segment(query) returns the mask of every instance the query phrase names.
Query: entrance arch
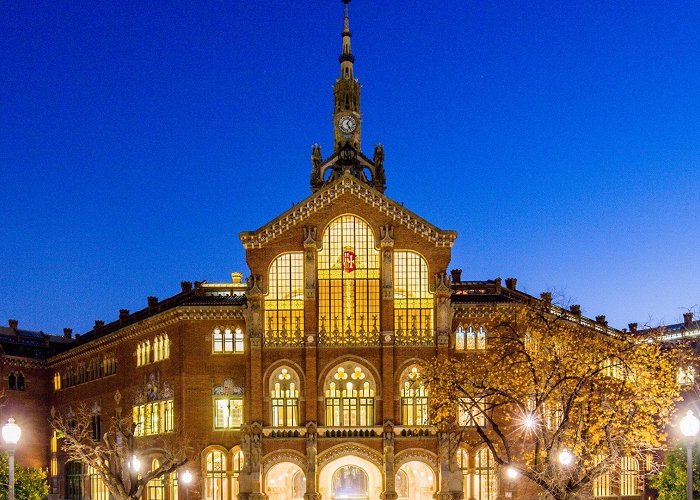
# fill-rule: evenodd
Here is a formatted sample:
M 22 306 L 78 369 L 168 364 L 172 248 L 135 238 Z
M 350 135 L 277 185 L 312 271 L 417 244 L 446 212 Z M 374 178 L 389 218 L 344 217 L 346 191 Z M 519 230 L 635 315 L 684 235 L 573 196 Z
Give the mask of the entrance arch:
M 267 473 L 265 477 L 265 489 L 269 500 L 303 500 L 306 489 L 306 479 L 303 471 L 298 465 L 290 462 L 282 462 L 274 465 Z
M 319 492 L 324 500 L 338 500 L 342 499 L 365 500 L 372 500 L 380 498 L 383 485 L 381 470 L 376 465 L 365 459 L 355 455 L 347 455 L 336 459 L 323 466 L 319 474 Z
M 437 483 L 434 472 L 431 467 L 421 461 L 411 461 L 403 464 L 399 469 L 396 476 L 396 490 L 399 496 L 398 500 L 432 500 L 435 492 Z

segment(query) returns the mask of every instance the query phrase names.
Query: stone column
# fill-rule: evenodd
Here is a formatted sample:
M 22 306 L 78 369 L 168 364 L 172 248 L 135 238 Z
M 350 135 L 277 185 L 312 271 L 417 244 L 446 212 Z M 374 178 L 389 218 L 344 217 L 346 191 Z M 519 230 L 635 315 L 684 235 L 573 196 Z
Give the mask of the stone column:
M 395 438 L 393 421 L 386 421 L 384 425 L 383 438 L 383 451 L 384 473 L 385 482 L 384 486 L 384 490 L 381 496 L 381 500 L 395 500 L 399 497 L 395 489 L 395 477 L 396 473 L 394 465 L 394 438 Z
M 251 464 L 250 475 L 250 480 L 251 492 L 248 500 L 263 500 L 267 499 L 267 495 L 263 492 L 262 475 L 262 456 L 263 452 L 262 443 L 263 436 L 262 431 L 263 428 L 261 422 L 254 422 L 251 426 L 250 453 L 250 460 Z
M 462 474 L 457 466 L 456 459 L 456 454 L 459 448 L 459 437 L 456 433 L 450 432 L 439 432 L 438 437 L 439 471 L 439 489 L 435 496 L 435 500 L 459 500 L 463 499 L 462 484 Z
M 321 497 L 318 491 L 317 482 L 317 465 L 316 461 L 317 453 L 317 430 L 315 422 L 309 422 L 306 427 L 306 457 L 307 461 L 306 480 L 306 491 L 304 495 L 304 500 L 320 500 Z
M 446 273 L 439 273 L 435 275 L 436 325 L 438 352 L 438 356 L 447 356 L 449 348 L 449 340 L 451 335 L 452 329 L 451 290 L 451 283 Z
M 248 288 L 246 293 L 248 301 L 248 307 L 246 311 L 246 326 L 250 349 L 250 376 L 247 382 L 249 389 L 249 396 L 246 400 L 246 406 L 250 409 L 246 413 L 246 422 L 263 421 L 263 396 L 262 363 L 263 325 L 263 310 L 262 303 L 263 297 L 262 276 L 252 275 L 248 281 Z
M 305 319 L 304 323 L 305 331 L 303 342 L 305 347 L 304 352 L 305 374 L 306 384 L 304 388 L 304 414 L 299 417 L 308 422 L 314 422 L 318 420 L 317 381 L 317 348 L 319 327 L 318 323 L 316 294 L 317 282 L 317 259 L 318 251 L 317 230 L 316 226 L 304 226 L 304 282 L 305 294 L 304 309 Z

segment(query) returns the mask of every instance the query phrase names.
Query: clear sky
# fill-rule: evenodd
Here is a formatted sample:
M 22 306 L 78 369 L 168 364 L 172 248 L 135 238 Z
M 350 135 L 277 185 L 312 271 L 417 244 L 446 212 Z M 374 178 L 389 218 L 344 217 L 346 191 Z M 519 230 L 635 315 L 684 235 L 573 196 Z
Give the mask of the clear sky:
M 623 327 L 632 321 L 678 321 L 685 310 L 700 304 L 700 3 L 696 0 L 576 1 L 572 2 L 355 0 L 350 5 L 356 77 L 362 82 L 363 149 L 370 156 L 375 142 L 385 144 L 388 195 L 441 228 L 458 230 L 451 267 L 463 268 L 463 279 L 519 278 L 518 287 L 535 295 L 550 288 L 591 315 L 606 314 L 612 326 Z M 85 0 L 74 2 L 0 0 L 0 321 L 16 317 L 22 327 L 59 333 L 64 325 L 84 333 L 98 319 L 113 321 L 121 308 L 142 309 L 149 294 L 164 298 L 178 292 L 180 280 L 228 281 L 232 270 L 248 273 L 238 231 L 255 229 L 309 195 L 310 145 L 320 142 L 325 157 L 332 151 L 332 82 L 338 76 L 342 6 L 340 0 L 115 2 Z

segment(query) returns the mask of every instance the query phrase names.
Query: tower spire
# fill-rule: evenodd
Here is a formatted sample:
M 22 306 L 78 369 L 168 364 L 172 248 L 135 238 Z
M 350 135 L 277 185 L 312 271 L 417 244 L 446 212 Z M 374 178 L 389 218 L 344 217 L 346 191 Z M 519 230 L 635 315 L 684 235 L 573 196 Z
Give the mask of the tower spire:
M 353 69 L 354 57 L 351 50 L 351 34 L 349 26 L 349 2 L 352 0 L 343 0 L 344 6 L 344 28 L 342 34 L 342 51 L 339 59 L 340 59 L 341 78 L 352 80 L 353 78 Z
M 361 143 L 360 124 L 361 119 L 360 106 L 360 83 L 354 78 L 353 67 L 355 59 L 351 49 L 351 35 L 349 23 L 349 0 L 341 0 L 344 4 L 344 19 L 342 37 L 342 50 L 339 57 L 340 67 L 340 75 L 334 85 L 334 150 L 336 151 L 346 146 L 349 146 L 360 152 Z

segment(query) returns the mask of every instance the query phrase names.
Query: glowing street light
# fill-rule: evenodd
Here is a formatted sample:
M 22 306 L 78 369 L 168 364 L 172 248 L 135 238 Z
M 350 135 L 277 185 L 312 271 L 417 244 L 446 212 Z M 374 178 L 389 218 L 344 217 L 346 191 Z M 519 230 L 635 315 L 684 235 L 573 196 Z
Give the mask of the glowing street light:
M 558 458 L 559 462 L 564 466 L 568 466 L 572 464 L 574 458 L 572 454 L 572 453 L 565 449 L 559 453 Z
M 512 480 L 516 480 L 520 475 L 519 471 L 516 468 L 512 467 L 508 467 L 506 472 L 508 479 Z
M 191 483 L 193 478 L 192 473 L 188 470 L 187 470 L 182 473 L 181 479 L 182 481 L 185 485 L 186 489 L 186 500 L 189 500 L 189 487 Z
M 133 455 L 131 460 L 130 463 L 130 467 L 133 472 L 136 473 L 140 470 L 141 466 L 141 463 L 137 456 Z
M 15 447 L 21 436 L 21 429 L 15 422 L 14 418 L 10 417 L 7 422 L 2 428 L 2 436 L 7 445 L 8 455 L 8 500 L 14 500 L 15 498 L 14 458 Z
M 687 500 L 692 500 L 693 498 L 692 459 L 693 461 L 692 452 L 693 442 L 695 438 L 700 430 L 700 420 L 694 415 L 692 410 L 688 410 L 685 416 L 680 420 L 679 424 L 681 432 L 687 439 L 687 480 L 686 484 L 687 494 Z

